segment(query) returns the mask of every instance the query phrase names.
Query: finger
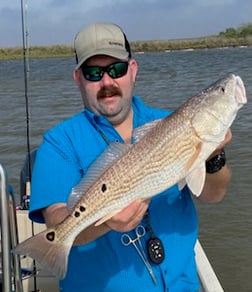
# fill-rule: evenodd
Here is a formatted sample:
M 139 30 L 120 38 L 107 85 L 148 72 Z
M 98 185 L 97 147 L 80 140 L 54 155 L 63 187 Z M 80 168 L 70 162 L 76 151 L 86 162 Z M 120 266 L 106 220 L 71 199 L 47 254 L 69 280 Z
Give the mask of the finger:
M 141 201 L 143 200 L 138 200 L 133 202 L 128 206 L 121 211 L 110 219 L 106 223 L 109 227 L 115 230 L 123 232 L 123 231 L 127 231 L 131 230 L 137 226 L 142 219 L 148 208 L 149 202 L 149 200 Z

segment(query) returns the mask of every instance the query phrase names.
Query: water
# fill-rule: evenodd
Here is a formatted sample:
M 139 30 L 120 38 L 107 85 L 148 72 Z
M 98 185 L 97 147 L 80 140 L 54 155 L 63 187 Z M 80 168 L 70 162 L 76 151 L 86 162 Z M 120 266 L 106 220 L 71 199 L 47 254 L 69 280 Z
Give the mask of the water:
M 225 290 L 230 292 L 243 291 L 252 292 L 252 281 L 251 277 L 252 265 L 252 214 L 251 178 L 252 168 L 251 164 L 252 154 L 252 107 L 250 101 L 239 113 L 238 117 L 232 127 L 233 140 L 226 148 L 228 162 L 233 171 L 233 177 L 225 200 L 219 204 L 209 205 L 196 203 L 199 212 L 200 224 L 200 240 Z M 165 53 L 148 53 L 135 55 L 139 65 L 139 72 L 134 93 L 139 95 L 148 103 L 157 107 L 174 109 L 191 95 L 197 93 L 208 85 L 229 72 L 233 72 L 241 76 L 246 87 L 249 100 L 252 92 L 252 47 L 248 48 L 237 48 Z M 53 59 L 39 59 L 31 60 L 30 65 L 29 92 L 30 134 L 31 149 L 36 148 L 41 141 L 41 137 L 44 132 L 55 124 L 77 112 L 82 110 L 83 106 L 79 92 L 72 79 L 72 71 L 74 67 L 74 58 L 57 58 Z M 4 164 L 9 174 L 9 180 L 14 189 L 17 201 L 19 204 L 19 174 L 26 155 L 26 126 L 23 72 L 23 62 L 16 60 L 11 61 L 0 61 L 0 162 Z

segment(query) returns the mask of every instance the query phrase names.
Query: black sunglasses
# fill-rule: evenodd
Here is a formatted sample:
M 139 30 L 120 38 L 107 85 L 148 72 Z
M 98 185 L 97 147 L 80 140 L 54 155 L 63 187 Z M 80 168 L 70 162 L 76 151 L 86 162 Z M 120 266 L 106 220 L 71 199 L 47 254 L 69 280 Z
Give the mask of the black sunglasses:
M 84 78 L 89 81 L 100 81 L 102 78 L 105 72 L 108 73 L 109 76 L 114 79 L 119 78 L 123 76 L 127 73 L 128 67 L 128 61 L 120 61 L 111 64 L 107 66 L 83 66 L 81 67 Z

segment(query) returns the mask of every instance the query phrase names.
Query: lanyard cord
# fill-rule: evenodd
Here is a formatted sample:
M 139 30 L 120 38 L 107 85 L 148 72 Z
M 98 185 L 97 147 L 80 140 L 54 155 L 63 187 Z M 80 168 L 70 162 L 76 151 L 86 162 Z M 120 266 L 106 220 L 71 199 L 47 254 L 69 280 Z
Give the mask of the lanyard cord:
M 108 146 L 109 144 L 110 146 L 110 142 L 106 135 L 99 129 L 98 131 L 101 136 Z
M 149 210 L 147 210 L 145 214 L 144 218 L 146 222 L 147 227 L 150 235 L 150 238 L 156 238 L 155 234 L 154 233 L 153 229 L 151 225 L 149 213 Z

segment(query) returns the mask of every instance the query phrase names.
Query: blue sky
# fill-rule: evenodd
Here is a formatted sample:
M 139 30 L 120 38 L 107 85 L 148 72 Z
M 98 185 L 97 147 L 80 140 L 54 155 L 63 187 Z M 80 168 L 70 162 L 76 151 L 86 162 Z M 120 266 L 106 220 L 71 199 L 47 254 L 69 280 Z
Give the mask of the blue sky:
M 84 26 L 96 21 L 106 21 L 115 22 L 123 28 L 127 35 L 130 41 L 137 40 L 169 39 L 199 37 L 218 33 L 229 27 L 237 28 L 241 25 L 252 22 L 252 0 L 23 0 L 28 6 L 28 17 L 29 39 L 30 45 L 65 44 L 72 44 L 75 34 Z M 21 10 L 21 0 L 0 0 L 0 45 L 1 47 L 22 45 Z

